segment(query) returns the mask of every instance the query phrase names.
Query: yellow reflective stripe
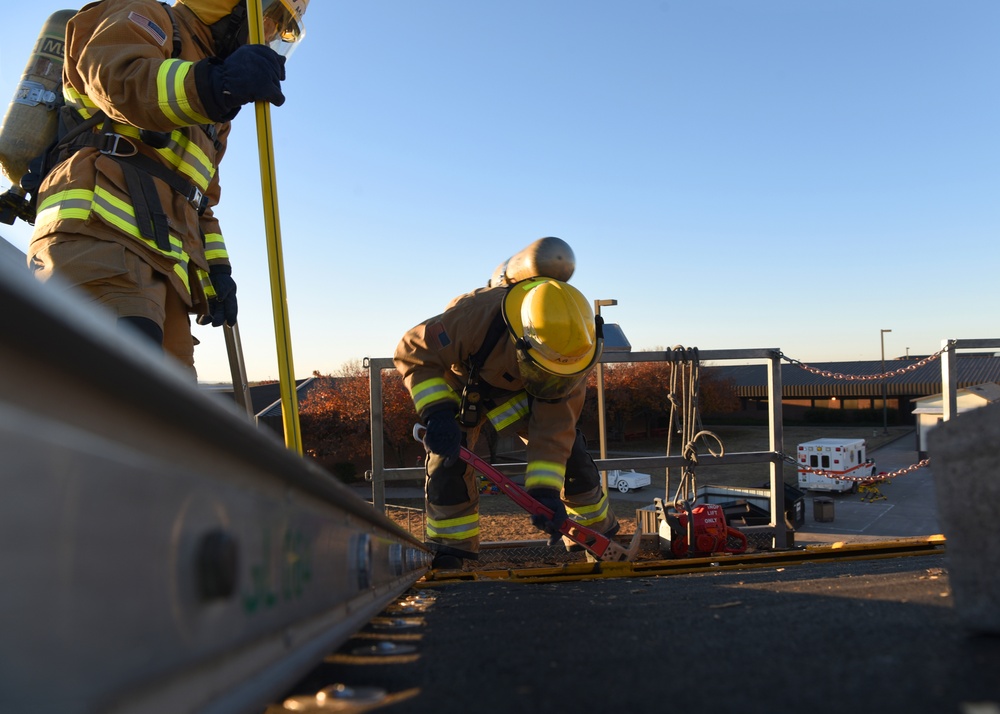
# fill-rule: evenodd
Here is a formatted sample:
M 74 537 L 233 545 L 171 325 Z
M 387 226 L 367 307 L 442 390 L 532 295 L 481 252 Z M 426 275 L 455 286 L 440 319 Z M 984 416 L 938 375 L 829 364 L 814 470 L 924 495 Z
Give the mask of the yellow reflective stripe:
M 542 488 L 554 488 L 560 491 L 564 485 L 565 471 L 565 465 L 554 462 L 540 461 L 532 461 L 527 466 L 525 478 L 525 489 Z
M 411 391 L 411 396 L 418 414 L 427 407 L 436 403 L 446 401 L 452 401 L 457 404 L 460 400 L 458 396 L 442 378 L 432 378 L 414 386 Z
M 156 151 L 177 170 L 189 178 L 204 192 L 210 183 L 216 172 L 216 167 L 198 145 L 190 140 L 179 130 L 175 130 L 171 135 L 170 143 L 165 147 Z
M 131 204 L 116 197 L 101 187 L 97 187 L 94 192 L 94 212 L 127 234 L 156 248 L 155 242 L 143 238 L 137 224 L 134 209 Z M 169 239 L 171 251 L 159 251 L 174 258 L 179 258 L 183 253 L 183 242 L 171 233 Z
M 601 499 L 598 503 L 586 506 L 575 506 L 571 507 L 567 506 L 567 512 L 570 518 L 581 525 L 589 526 L 605 519 L 608 513 L 608 505 L 607 494 L 603 493 Z
M 86 220 L 91 212 L 93 201 L 93 192 L 86 189 L 73 189 L 55 193 L 43 200 L 38 209 L 35 223 L 37 228 L 57 220 L 72 219 Z
M 193 62 L 176 59 L 168 59 L 160 67 L 157 74 L 157 84 L 158 104 L 160 109 L 169 120 L 178 125 L 212 124 L 211 120 L 194 110 L 187 96 L 184 86 L 185 79 L 194 66 Z
M 479 534 L 479 514 L 474 514 L 454 519 L 435 520 L 428 517 L 426 531 L 428 537 L 445 539 L 460 540 L 471 538 Z
M 173 269 L 174 274 L 180 278 L 187 292 L 190 293 L 190 286 L 187 265 L 187 260 L 188 256 L 185 252 L 184 257 L 184 263 L 179 262 L 174 264 Z
M 212 283 L 208 272 L 196 267 L 195 270 L 196 276 L 207 298 L 212 298 L 216 297 L 216 292 Z
M 192 181 L 201 191 L 206 191 L 216 172 L 216 168 L 198 145 L 188 139 L 181 130 L 173 130 L 170 134 L 170 138 L 167 146 L 156 151 L 166 163 L 176 171 Z M 133 139 L 140 140 L 140 130 L 130 125 L 117 123 L 113 123 L 112 128 L 114 132 Z
M 529 402 L 527 392 L 521 392 L 506 402 L 487 412 L 487 417 L 496 431 L 500 431 L 525 417 L 529 414 Z
M 95 103 L 86 96 L 78 92 L 69 85 L 63 85 L 63 96 L 66 104 L 74 109 L 86 119 L 90 118 L 98 108 Z
M 208 260 L 228 259 L 228 253 L 222 235 L 217 233 L 207 233 L 205 236 L 205 255 Z
M 155 241 L 147 239 L 141 235 L 137 225 L 132 206 L 111 195 L 99 187 L 95 190 L 94 197 L 93 212 L 124 233 L 148 246 L 152 249 L 177 261 L 173 268 L 174 273 L 182 280 L 186 290 L 190 291 L 188 271 L 189 254 L 183 250 L 183 242 L 173 234 L 169 234 L 169 240 L 172 250 L 164 251 L 159 248 Z
M 173 271 L 182 282 L 185 288 L 190 291 L 188 271 L 189 255 L 183 248 L 181 241 L 173 235 L 169 236 L 172 247 L 177 249 L 169 252 L 159 250 L 154 241 L 145 239 L 141 236 L 135 223 L 133 208 L 99 188 L 95 192 L 84 189 L 74 189 L 55 193 L 45 199 L 41 204 L 35 222 L 36 228 L 44 226 L 54 221 L 72 219 L 87 220 L 93 212 L 100 216 L 111 225 L 153 249 L 175 260 Z
M 114 132 L 130 138 L 136 139 L 140 139 L 140 130 L 136 127 L 130 125 L 117 123 L 112 123 L 112 128 Z

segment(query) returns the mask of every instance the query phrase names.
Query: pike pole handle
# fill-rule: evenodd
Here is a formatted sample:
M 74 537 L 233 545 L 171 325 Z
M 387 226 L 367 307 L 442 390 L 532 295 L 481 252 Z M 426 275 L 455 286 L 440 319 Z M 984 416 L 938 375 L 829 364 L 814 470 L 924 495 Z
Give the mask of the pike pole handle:
M 255 105 L 265 227 L 267 235 L 268 260 L 271 283 L 272 308 L 275 331 L 284 434 L 286 447 L 302 455 L 303 451 L 287 304 L 287 294 L 281 242 L 272 131 L 269 104 L 265 101 L 257 101 Z M 264 44 L 262 9 L 261 0 L 247 0 L 247 11 L 250 43 Z
M 246 412 L 249 419 L 253 420 L 255 416 L 250 395 L 249 388 L 241 342 L 237 323 L 232 326 L 224 323 L 223 328 L 231 372 L 235 402 Z

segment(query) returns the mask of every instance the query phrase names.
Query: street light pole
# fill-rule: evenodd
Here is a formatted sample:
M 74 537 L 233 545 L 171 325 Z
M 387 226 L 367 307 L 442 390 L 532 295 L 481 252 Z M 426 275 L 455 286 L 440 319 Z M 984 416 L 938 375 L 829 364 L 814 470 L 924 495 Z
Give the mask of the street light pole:
M 883 412 L 883 435 L 888 435 L 887 420 L 887 387 L 885 379 L 885 359 L 884 334 L 893 331 L 890 329 L 880 329 L 881 353 L 882 392 Z
M 602 460 L 606 458 L 606 434 L 605 411 L 604 378 L 603 361 L 597 361 L 597 391 L 598 413 L 599 443 L 599 455 Z M 594 300 L 594 308 L 595 316 L 601 316 L 601 306 L 612 306 L 617 305 L 617 300 L 606 299 L 604 300 Z M 607 471 L 602 469 L 601 474 L 602 489 L 607 492 Z

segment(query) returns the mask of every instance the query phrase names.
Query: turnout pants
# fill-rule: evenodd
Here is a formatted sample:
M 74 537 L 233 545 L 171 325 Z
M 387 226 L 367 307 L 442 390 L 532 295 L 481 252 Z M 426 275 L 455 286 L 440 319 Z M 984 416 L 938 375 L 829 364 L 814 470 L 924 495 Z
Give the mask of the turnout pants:
M 113 312 L 119 318 L 141 318 L 158 327 L 161 334 L 160 344 L 165 353 L 171 355 L 194 375 L 194 343 L 187 306 L 168 280 L 138 255 L 114 241 L 70 234 L 55 234 L 32 244 L 29 256 L 30 267 L 38 280 L 73 289 L 73 294 L 83 302 L 98 305 Z
M 446 466 L 443 457 L 428 452 L 425 461 L 425 497 L 427 516 L 427 542 L 435 551 L 471 559 L 477 558 L 480 542 L 478 481 L 473 468 L 460 460 Z M 571 454 L 567 462 L 565 482 L 561 497 L 566 507 L 569 518 L 598 532 L 610 535 L 617 531 L 618 523 L 601 484 L 600 473 L 588 451 L 583 433 L 578 430 Z M 467 442 L 463 435 L 463 446 Z

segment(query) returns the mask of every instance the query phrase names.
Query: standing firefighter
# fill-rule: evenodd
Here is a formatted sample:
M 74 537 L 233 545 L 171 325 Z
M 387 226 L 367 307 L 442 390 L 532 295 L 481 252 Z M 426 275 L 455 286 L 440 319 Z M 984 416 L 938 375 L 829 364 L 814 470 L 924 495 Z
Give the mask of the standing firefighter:
M 237 313 L 236 289 L 226 247 L 212 208 L 220 198 L 218 165 L 224 153 L 231 121 L 245 103 L 264 101 L 281 106 L 285 58 L 303 34 L 302 17 L 308 0 L 262 0 L 267 45 L 248 45 L 246 0 L 178 0 L 173 7 L 151 0 L 105 0 L 87 5 L 67 23 L 59 142 L 44 165 L 32 167 L 39 177 L 35 229 L 29 249 L 29 264 L 40 281 L 58 278 L 62 284 L 82 288 L 84 299 L 111 309 L 120 321 L 140 330 L 193 371 L 194 344 L 188 314 L 196 314 L 200 324 L 235 324 Z
M 527 444 L 526 491 L 554 513 L 551 521 L 533 515 L 533 525 L 553 534 L 567 517 L 609 536 L 619 528 L 601 484 L 600 474 L 576 425 L 584 404 L 587 376 L 600 358 L 602 343 L 600 327 L 586 298 L 566 281 L 545 277 L 523 278 L 514 283 L 507 277 L 453 300 L 444 312 L 414 327 L 403 336 L 393 358 L 425 426 L 427 541 L 436 554 L 433 567 L 459 568 L 463 559 L 476 559 L 479 547 L 478 489 L 473 469 L 458 459 L 459 446 L 467 444 L 467 434 L 488 419 L 497 432 L 513 428 Z

